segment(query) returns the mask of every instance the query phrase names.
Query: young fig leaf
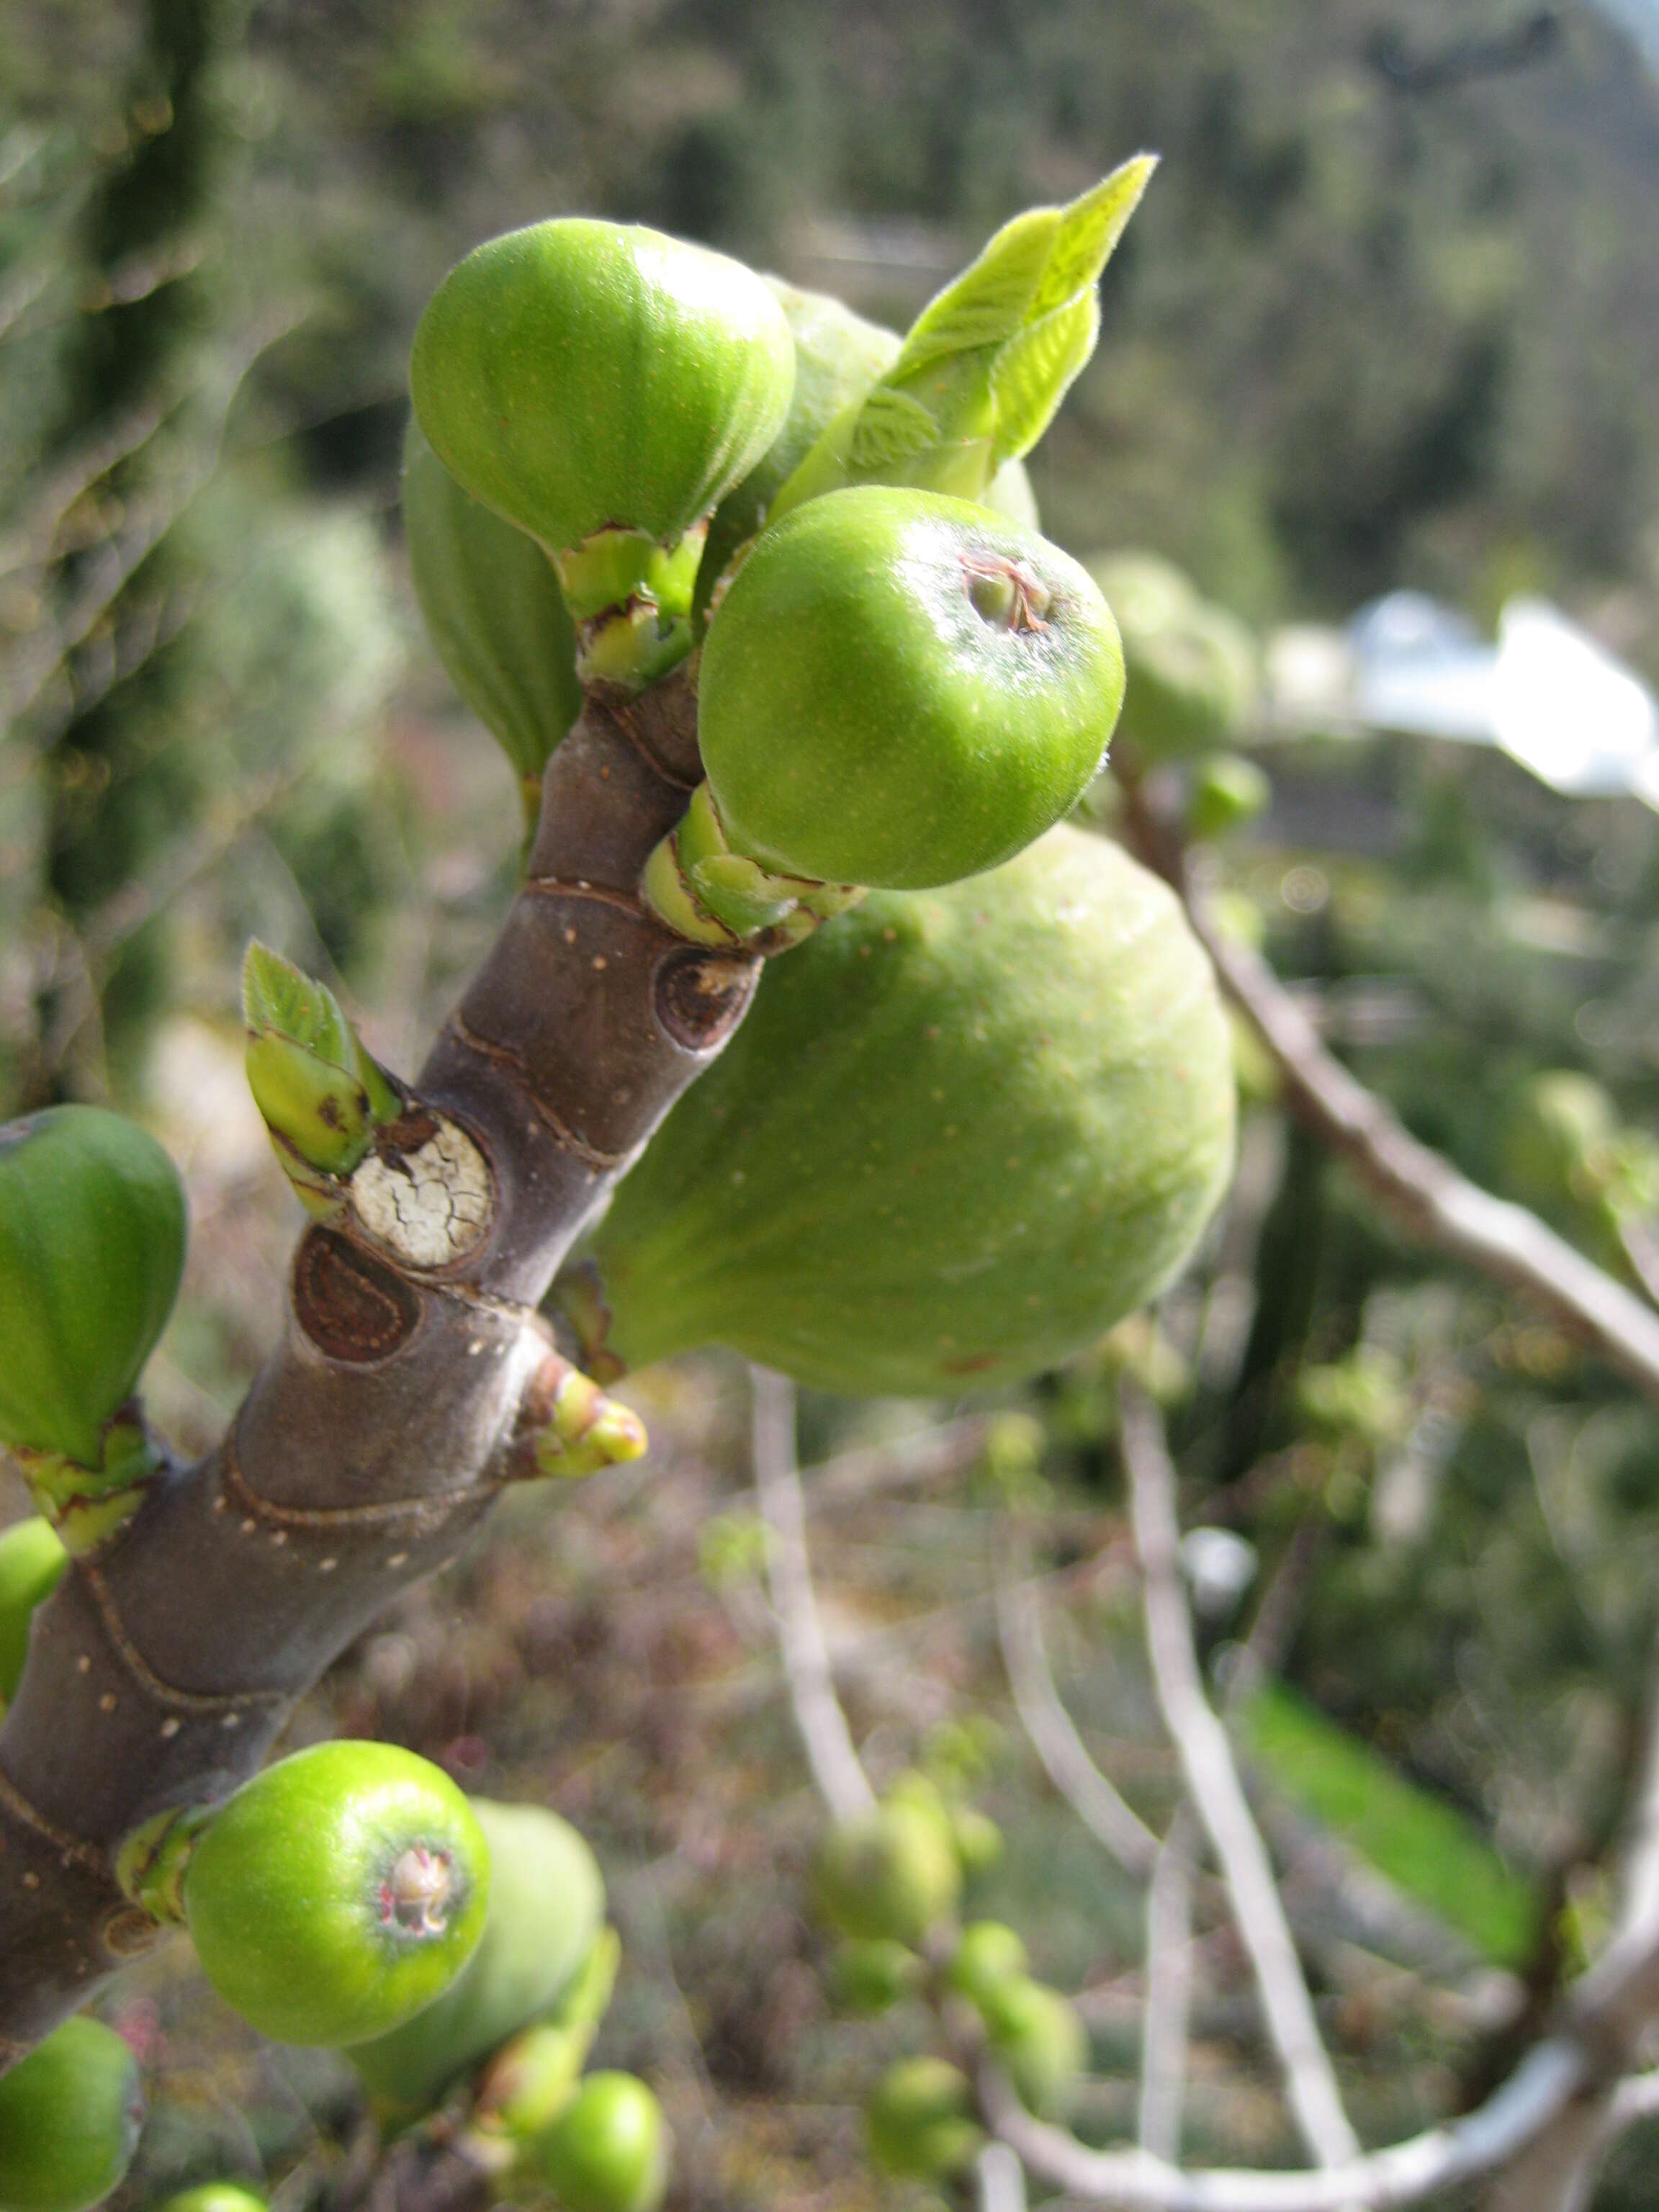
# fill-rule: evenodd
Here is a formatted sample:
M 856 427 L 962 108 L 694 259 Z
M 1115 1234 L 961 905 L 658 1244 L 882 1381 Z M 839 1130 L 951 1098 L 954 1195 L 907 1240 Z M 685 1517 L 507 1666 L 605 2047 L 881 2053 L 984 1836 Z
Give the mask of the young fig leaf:
M 347 1176 L 367 1155 L 376 1125 L 397 1118 L 401 1103 L 326 987 L 256 940 L 249 945 L 242 971 L 243 1015 L 247 1035 L 246 1065 L 250 1088 L 284 1166 L 305 1194 L 314 1188 L 307 1167 L 324 1177 Z

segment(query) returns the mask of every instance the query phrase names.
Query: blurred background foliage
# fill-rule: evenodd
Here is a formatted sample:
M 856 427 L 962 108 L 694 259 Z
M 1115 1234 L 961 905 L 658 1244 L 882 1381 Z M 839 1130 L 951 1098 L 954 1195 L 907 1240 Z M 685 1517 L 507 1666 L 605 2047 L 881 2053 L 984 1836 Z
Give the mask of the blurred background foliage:
M 293 1218 L 240 1079 L 234 965 L 256 931 L 331 981 L 392 1065 L 411 1067 L 510 895 L 518 829 L 511 774 L 450 696 L 414 619 L 396 513 L 406 344 L 422 301 L 451 260 L 484 234 L 562 210 L 598 210 L 701 237 L 900 325 L 1009 211 L 1073 192 L 1142 143 L 1165 164 L 1106 281 L 1104 341 L 1032 471 L 1048 531 L 1067 546 L 1151 545 L 1259 626 L 1339 617 L 1385 588 L 1430 589 L 1488 622 L 1515 592 L 1548 592 L 1650 677 L 1659 676 L 1659 88 L 1627 37 L 1587 3 L 1540 16 L 1489 0 L 919 0 L 902 7 L 802 0 L 6 0 L 0 33 L 0 1116 L 60 1097 L 113 1098 L 151 1118 L 191 1172 L 196 1233 L 186 1297 L 155 1374 L 155 1411 L 192 1448 L 216 1434 L 276 1327 Z M 1046 1787 L 1018 1729 L 996 1652 L 991 1558 L 1014 1520 L 1042 1577 L 1057 1680 L 1093 1752 L 1155 1824 L 1176 1792 L 1146 1680 L 1113 1443 L 1115 1375 L 1133 1359 L 1169 1398 L 1189 1522 L 1244 1538 L 1255 1582 L 1205 1601 L 1217 1665 L 1270 1593 L 1281 1684 L 1241 1728 L 1340 2067 L 1367 2137 L 1406 2130 L 1480 2094 L 1598 1936 L 1659 1618 L 1659 1419 L 1555 1330 L 1401 1243 L 1281 1112 L 1260 1054 L 1240 1048 L 1247 1108 L 1234 1200 L 1161 1322 L 1038 1383 L 1002 1411 L 805 1403 L 823 1598 L 855 1725 L 882 1777 L 954 1716 L 989 1711 L 1004 1728 L 984 1796 L 1010 1844 L 977 1903 L 1019 1923 L 1042 1973 L 1082 1996 L 1095 2044 L 1084 2132 L 1132 2124 L 1140 1929 L 1135 1893 Z M 654 1454 L 567 1498 L 517 1498 L 469 1563 L 380 1626 L 310 1701 L 297 1736 L 341 1728 L 409 1741 L 489 1795 L 548 1799 L 582 1825 L 605 1859 L 630 1960 L 601 2055 L 663 2082 L 681 2143 L 676 2206 L 863 2206 L 880 2200 L 858 2156 L 857 2101 L 907 2027 L 838 2021 L 820 1991 L 800 1876 L 818 1824 L 781 1700 L 745 1501 L 744 1376 L 716 1354 L 640 1380 Z M 1649 1153 L 1659 1121 L 1659 823 L 1636 799 L 1563 801 L 1496 754 L 1418 739 L 1285 740 L 1264 731 L 1271 811 L 1206 866 L 1346 1059 L 1475 1177 L 1530 1203 L 1632 1281 L 1652 1259 Z M 112 2011 L 156 2069 L 160 2112 L 124 2202 L 215 2170 L 281 2178 L 291 2212 L 345 2185 L 356 2122 L 340 2069 L 242 2044 L 175 1954 L 137 1972 Z M 1237 1942 L 1220 1921 L 1203 1926 L 1188 2150 L 1239 2160 L 1291 2154 Z M 1598 2203 L 1637 2212 L 1655 2146 L 1632 2142 Z M 1539 1098 L 1548 1070 L 1599 1085 L 1587 1122 Z

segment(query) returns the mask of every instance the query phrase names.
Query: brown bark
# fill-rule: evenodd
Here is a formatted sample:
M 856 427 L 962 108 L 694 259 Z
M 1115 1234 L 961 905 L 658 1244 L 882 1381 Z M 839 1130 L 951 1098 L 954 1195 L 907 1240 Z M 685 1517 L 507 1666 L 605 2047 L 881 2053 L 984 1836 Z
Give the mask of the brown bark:
M 219 1447 L 195 1467 L 169 1468 L 117 1540 L 70 1575 L 36 1618 L 27 1670 L 0 1733 L 0 2071 L 88 1998 L 154 1931 L 123 1899 L 109 1872 L 112 1850 L 134 1825 L 166 1806 L 222 1798 L 261 1762 L 301 1692 L 394 1595 L 457 1557 L 504 1480 L 504 1450 L 538 1353 L 534 1311 L 580 1226 L 672 1103 L 735 1029 L 754 989 L 757 960 L 687 946 L 641 907 L 635 890 L 644 858 L 679 816 L 699 774 L 692 694 L 683 673 L 637 700 L 598 691 L 550 764 L 528 876 L 489 957 L 439 1037 L 413 1090 L 419 1107 L 387 1133 L 392 1161 L 430 1136 L 434 1112 L 461 1126 L 483 1156 L 493 1183 L 489 1226 L 474 1248 L 437 1270 L 407 1266 L 353 1229 L 309 1228 L 296 1252 L 284 1334 Z

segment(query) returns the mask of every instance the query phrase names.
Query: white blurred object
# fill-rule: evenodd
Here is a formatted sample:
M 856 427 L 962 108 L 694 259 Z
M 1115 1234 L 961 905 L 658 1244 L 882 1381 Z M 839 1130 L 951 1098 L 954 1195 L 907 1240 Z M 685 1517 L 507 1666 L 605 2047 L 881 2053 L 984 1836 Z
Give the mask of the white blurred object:
M 1364 610 L 1349 625 L 1356 665 L 1352 709 L 1362 721 L 1376 727 L 1475 742 L 1490 742 L 1493 734 L 1492 706 L 1497 650 L 1483 643 L 1468 620 L 1422 593 L 1395 592 Z
M 1214 1622 L 1230 1616 L 1257 1575 L 1259 1560 L 1255 1547 L 1234 1531 L 1213 1526 L 1200 1526 L 1189 1530 L 1181 1541 L 1180 1560 L 1189 1585 L 1194 1609 L 1205 1620 Z
M 1659 805 L 1659 707 L 1643 683 L 1586 633 L 1544 601 L 1513 599 L 1502 611 L 1493 684 L 1492 729 L 1497 744 L 1557 791 L 1574 795 L 1601 796 L 1634 792 Z

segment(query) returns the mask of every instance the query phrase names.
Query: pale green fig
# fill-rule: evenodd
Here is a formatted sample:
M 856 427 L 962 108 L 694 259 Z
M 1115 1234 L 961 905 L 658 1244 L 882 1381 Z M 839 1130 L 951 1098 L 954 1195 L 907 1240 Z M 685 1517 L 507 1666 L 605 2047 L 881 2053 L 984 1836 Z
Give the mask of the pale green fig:
M 1234 1102 L 1231 1038 L 1210 967 L 1168 888 L 1110 842 L 1063 826 L 1002 870 L 931 895 L 878 895 L 766 970 L 753 1009 L 720 1059 L 676 1107 L 623 1185 L 592 1243 L 611 1312 L 606 1350 L 633 1366 L 706 1343 L 722 1343 L 817 1387 L 863 1395 L 947 1395 L 1037 1372 L 1080 1351 L 1165 1285 L 1189 1254 L 1225 1187 L 1232 1156 Z
M 265 2198 L 236 2184 L 221 2182 L 201 2185 L 169 2197 L 160 2208 L 160 2212 L 269 2212 Z
M 1047 2118 L 1058 2115 L 1066 2106 L 1087 2061 L 1087 2037 L 1075 2007 L 1057 1992 L 1021 1974 L 994 1979 L 975 1997 L 994 2051 L 1022 2101 L 1032 2112 Z
M 889 1799 L 866 1814 L 836 1826 L 824 1838 L 815 1870 L 814 1899 L 822 1917 L 840 1933 L 855 1939 L 914 1946 L 955 1911 L 962 1875 L 946 1820 L 931 1808 L 909 1801 Z
M 1255 763 L 1238 754 L 1224 752 L 1206 757 L 1194 766 L 1188 799 L 1188 826 L 1192 836 L 1206 841 L 1224 838 L 1261 815 L 1272 801 L 1271 779 Z
M 944 1974 L 948 1985 L 976 2005 L 982 2005 L 1001 1984 L 1025 1974 L 1029 1961 L 1025 1945 L 1016 1931 L 1000 1922 L 981 1921 L 966 1925 Z
M 437 2000 L 466 1964 L 483 1936 L 489 1890 L 489 1854 L 483 1831 L 466 1800 L 442 1771 L 409 1752 L 385 1743 L 342 1741 L 318 1744 L 262 1771 L 216 1809 L 160 1816 L 125 1840 L 116 1870 L 129 1894 L 157 1916 L 185 1923 L 204 1972 L 217 1992 L 258 2031 L 280 2042 L 331 2047 L 348 2046 L 382 2034 Z
M 1112 617 L 1086 572 L 1047 541 L 966 501 L 878 487 L 837 492 L 809 502 L 760 537 L 711 620 L 699 674 L 699 732 L 706 774 L 729 846 L 777 874 L 837 884 L 910 888 L 945 884 L 991 867 L 1020 850 L 1069 810 L 1098 769 L 1122 698 L 1123 665 Z
M 109 1460 L 106 1427 L 125 1404 L 173 1306 L 187 1241 L 185 1200 L 177 1171 L 160 1145 L 136 1124 L 103 1109 L 71 1105 L 52 1108 L 0 1127 L 0 1441 L 14 1449 L 100 1471 Z
M 354 2045 L 350 2058 L 383 2120 L 401 2123 L 421 2117 L 437 2105 L 450 2085 L 527 2025 L 555 2011 L 601 1954 L 614 1975 L 614 1940 L 603 1927 L 605 1888 L 589 1846 L 570 1825 L 544 1808 L 472 1800 L 472 1811 L 488 1844 L 490 1864 L 489 1905 L 482 1937 L 470 1960 L 437 2000 L 390 2033 Z M 609 1995 L 608 1975 L 599 2011 Z
M 416 413 L 434 453 L 470 493 L 543 544 L 556 559 L 567 605 L 580 625 L 620 611 L 604 635 L 583 635 L 584 674 L 651 682 L 690 647 L 689 611 L 708 516 L 771 446 L 786 416 L 793 376 L 792 341 L 783 313 L 763 279 L 727 258 L 645 228 L 573 217 L 539 223 L 484 243 L 452 270 L 426 307 L 416 336 L 410 372 Z
M 0 1711 L 15 1694 L 27 1658 L 30 1626 L 35 1608 L 51 1595 L 66 1570 L 70 1553 L 46 1517 L 34 1516 L 0 1533 Z
M 472 2100 L 467 2124 L 479 2136 L 524 2145 L 550 2126 L 573 2100 L 597 2031 L 593 2023 L 574 2028 L 538 2022 L 511 2037 L 483 2069 Z
M 1086 565 L 1112 607 L 1121 636 L 1127 678 L 1121 735 L 1135 756 L 1150 763 L 1206 752 L 1236 737 L 1258 710 L 1261 690 L 1260 652 L 1249 629 L 1230 612 L 1202 599 L 1183 573 L 1157 556 L 1130 551 L 1092 556 Z
M 965 2175 L 985 2138 L 975 2117 L 972 2087 L 960 2069 L 938 2057 L 916 2057 L 893 2063 L 881 2076 L 866 2109 L 866 2132 L 872 2155 L 878 2166 L 896 2178 L 933 2181 Z
M 536 2145 L 538 2166 L 564 2212 L 656 2212 L 666 2191 L 670 2151 L 668 2131 L 659 2103 L 645 2083 L 625 2073 L 605 2071 L 590 2075 L 559 2119 Z
M 538 818 L 542 770 L 581 710 L 582 691 L 576 668 L 577 638 L 551 563 L 539 542 L 471 496 L 440 461 L 412 419 L 404 450 L 403 506 L 410 568 L 417 599 L 436 653 L 465 702 L 495 738 L 516 773 L 529 823 Z
M 906 1946 L 892 1939 L 848 1940 L 839 1946 L 830 1964 L 829 1985 L 833 2001 L 845 2011 L 864 2017 L 878 2017 L 903 1998 L 918 1991 L 925 1976 L 924 1961 Z
M 995 1821 L 973 1807 L 953 1807 L 951 1816 L 951 1834 L 965 1878 L 971 1879 L 988 1871 L 1001 1860 L 1005 1846 L 1002 1831 Z
M 0 2212 L 82 2212 L 102 2201 L 119 2183 L 131 2161 L 143 2125 L 144 2106 L 137 2063 L 127 2044 L 110 2029 L 83 2015 L 65 2022 L 0 2079 Z

